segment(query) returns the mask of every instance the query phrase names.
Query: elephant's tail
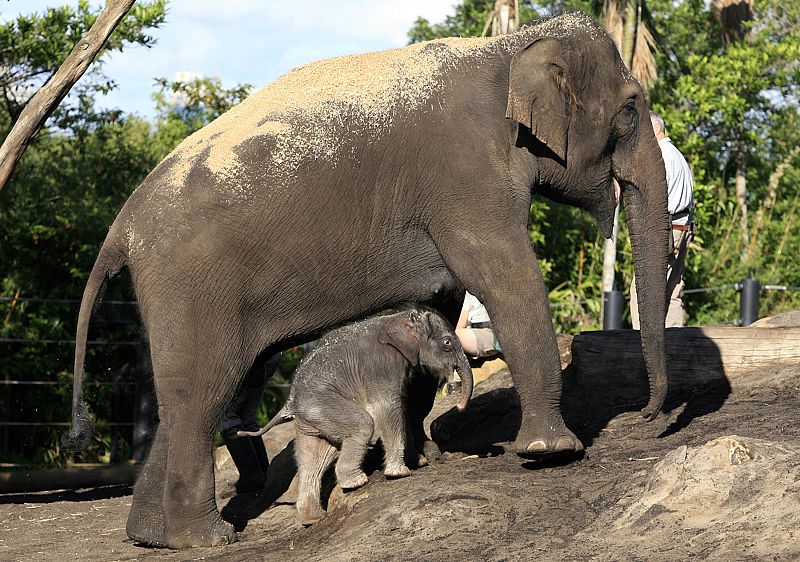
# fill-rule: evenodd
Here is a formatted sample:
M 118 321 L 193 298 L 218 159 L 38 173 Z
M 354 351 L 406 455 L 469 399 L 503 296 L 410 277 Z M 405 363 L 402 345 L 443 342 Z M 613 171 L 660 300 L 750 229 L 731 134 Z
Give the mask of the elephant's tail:
M 89 325 L 92 314 L 100 303 L 108 280 L 119 272 L 127 263 L 127 251 L 118 245 L 113 226 L 102 247 L 89 276 L 82 299 L 78 319 L 76 334 L 72 410 L 72 428 L 61 437 L 62 444 L 68 451 L 77 452 L 84 450 L 91 441 L 94 427 L 83 398 L 82 383 Z
M 287 402 L 287 404 L 283 406 L 279 412 L 268 421 L 266 425 L 261 428 L 257 431 L 247 432 L 249 431 L 237 431 L 237 437 L 249 436 L 254 437 L 261 436 L 274 427 L 290 420 L 294 417 L 290 411 Z

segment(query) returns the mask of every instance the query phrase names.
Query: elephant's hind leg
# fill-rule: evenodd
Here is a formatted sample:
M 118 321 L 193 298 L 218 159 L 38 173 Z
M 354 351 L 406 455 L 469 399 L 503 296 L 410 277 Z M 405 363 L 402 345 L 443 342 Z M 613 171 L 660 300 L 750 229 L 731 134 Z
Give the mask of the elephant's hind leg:
M 129 538 L 135 541 L 157 547 L 167 547 L 164 532 L 165 524 L 163 507 L 166 460 L 168 445 L 166 422 L 160 421 L 148 457 L 141 470 L 134 487 L 132 504 L 126 527 L 126 531 Z
M 244 356 L 234 329 L 217 319 L 212 330 L 210 321 L 198 324 L 206 327 L 205 332 L 190 328 L 183 332 L 175 326 L 166 334 L 150 328 L 155 384 L 159 404 L 160 422 L 155 443 L 136 488 L 127 530 L 130 537 L 148 544 L 176 548 L 223 545 L 237 541 L 234 527 L 221 518 L 215 501 L 212 439 L 223 413 L 254 357 Z
M 336 456 L 336 448 L 320 437 L 304 434 L 298 431 L 295 442 L 295 452 L 298 469 L 298 496 L 296 506 L 300 523 L 306 526 L 315 524 L 325 517 L 326 513 L 321 504 L 321 485 L 324 474 Z
M 295 422 L 302 427 L 307 425 L 332 442 L 341 444 L 339 457 L 335 470 L 338 483 L 343 490 L 354 489 L 366 485 L 368 478 L 362 467 L 363 462 L 374 433 L 374 420 L 363 408 L 352 401 L 336 394 L 313 397 L 302 405 L 303 412 L 295 414 Z

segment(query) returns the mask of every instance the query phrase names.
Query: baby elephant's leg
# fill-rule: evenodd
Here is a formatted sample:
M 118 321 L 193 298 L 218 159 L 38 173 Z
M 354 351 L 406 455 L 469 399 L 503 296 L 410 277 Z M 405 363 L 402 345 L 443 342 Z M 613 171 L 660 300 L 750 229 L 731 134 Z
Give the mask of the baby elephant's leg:
M 362 468 L 363 462 L 374 431 L 373 419 L 362 409 L 354 407 L 347 422 L 349 426 L 346 436 L 343 436 L 340 454 L 336 467 L 337 480 L 342 489 L 346 490 L 358 488 L 366 484 L 368 479 Z
M 312 525 L 324 518 L 326 514 L 321 505 L 320 499 L 322 478 L 336 455 L 336 448 L 320 437 L 304 434 L 298 431 L 295 442 L 295 453 L 298 469 L 298 494 L 296 506 L 299 520 L 302 525 Z
M 336 466 L 336 474 L 339 485 L 345 490 L 357 488 L 366 484 L 368 479 L 362 468 L 362 464 L 372 437 L 374 425 L 372 417 L 361 407 L 352 401 L 340 396 L 329 395 L 318 405 L 304 404 L 303 420 L 332 442 L 341 443 L 340 454 Z
M 389 478 L 399 478 L 409 476 L 412 471 L 405 465 L 406 433 L 405 415 L 399 403 L 381 405 L 375 412 L 376 432 L 380 434 L 383 443 L 385 454 L 385 476 Z

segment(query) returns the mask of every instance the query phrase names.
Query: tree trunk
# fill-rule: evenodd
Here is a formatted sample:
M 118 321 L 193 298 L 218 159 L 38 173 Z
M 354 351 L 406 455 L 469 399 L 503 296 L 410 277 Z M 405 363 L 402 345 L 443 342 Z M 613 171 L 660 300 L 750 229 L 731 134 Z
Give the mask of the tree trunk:
M 740 227 L 742 239 L 742 258 L 746 258 L 749 239 L 747 204 L 746 158 L 746 153 L 744 149 L 743 143 L 740 139 L 736 146 L 736 160 L 735 183 L 736 196 L 740 211 Z
M 0 148 L 0 190 L 5 185 L 13 172 L 18 161 L 30 141 L 43 125 L 49 116 L 85 72 L 118 24 L 131 8 L 136 0 L 108 0 L 106 6 L 88 32 L 81 39 L 55 74 L 29 101 Z

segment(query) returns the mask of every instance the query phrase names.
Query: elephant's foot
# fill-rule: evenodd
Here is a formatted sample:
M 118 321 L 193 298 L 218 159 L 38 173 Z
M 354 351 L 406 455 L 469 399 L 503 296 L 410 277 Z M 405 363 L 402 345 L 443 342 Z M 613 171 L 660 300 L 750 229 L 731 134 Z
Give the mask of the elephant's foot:
M 428 460 L 426 456 L 422 454 L 419 454 L 417 460 L 417 467 L 423 467 L 428 465 L 429 464 Z
M 308 498 L 298 498 L 296 505 L 297 513 L 299 522 L 304 526 L 309 526 L 317 523 L 323 519 L 326 515 L 326 511 L 322 509 L 318 498 L 310 497 Z
M 367 475 L 362 470 L 351 474 L 343 475 L 337 474 L 337 479 L 340 486 L 343 490 L 352 490 L 366 485 L 368 481 Z
M 140 521 L 131 521 L 130 515 L 126 527 L 126 533 L 129 538 L 135 542 L 154 547 L 168 547 L 167 542 L 163 526 L 156 526 L 144 524 Z
M 217 517 L 214 522 L 209 524 L 196 526 L 183 527 L 179 530 L 171 530 L 166 533 L 165 541 L 168 548 L 179 549 L 193 547 L 223 546 L 237 542 L 237 535 L 233 525 L 225 521 L 221 517 Z
M 157 523 L 151 518 L 143 517 L 141 513 L 136 513 L 132 510 L 127 523 L 126 531 L 129 538 L 139 543 L 154 547 L 163 547 L 175 549 L 202 546 L 222 546 L 238 541 L 234 526 L 218 517 L 210 524 L 198 527 L 185 527 L 180 530 L 167 531 L 162 521 Z
M 424 464 L 420 464 L 420 466 L 428 465 L 428 462 L 438 460 L 441 456 L 441 451 L 438 446 L 434 441 L 428 439 L 424 441 L 422 449 L 422 455 L 425 459 Z
M 525 458 L 539 458 L 552 455 L 577 455 L 584 450 L 583 444 L 565 425 L 559 414 L 551 414 L 546 419 L 539 416 L 523 414 L 523 421 L 515 445 L 517 454 Z
M 161 502 L 162 488 L 154 483 L 155 479 L 151 477 L 149 473 L 143 471 L 139 478 L 134 489 L 133 499 L 126 526 L 126 532 L 129 538 L 140 543 L 155 547 L 167 547 L 165 533 L 165 519 Z
M 403 465 L 398 465 L 396 466 L 386 466 L 384 471 L 384 475 L 388 478 L 394 479 L 407 477 L 411 475 L 411 470 L 407 466 Z

